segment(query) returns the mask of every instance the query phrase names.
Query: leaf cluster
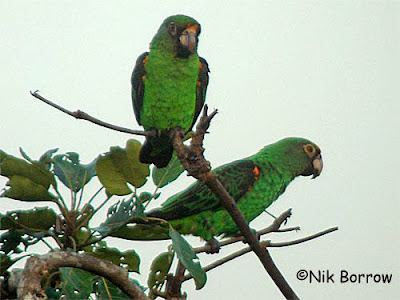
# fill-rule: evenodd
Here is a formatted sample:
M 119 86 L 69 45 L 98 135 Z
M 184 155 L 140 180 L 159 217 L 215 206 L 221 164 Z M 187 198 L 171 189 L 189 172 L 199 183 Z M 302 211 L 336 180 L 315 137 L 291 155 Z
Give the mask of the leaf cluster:
M 0 277 L 4 282 L 9 276 L 13 265 L 28 254 L 28 249 L 31 245 L 42 243 L 49 247 L 49 251 L 72 251 L 85 253 L 101 259 L 107 260 L 131 273 L 139 273 L 140 257 L 133 249 L 123 252 L 108 246 L 104 239 L 109 236 L 116 236 L 120 238 L 133 239 L 129 236 L 124 237 L 123 232 L 132 223 L 148 222 L 144 210 L 151 201 L 159 198 L 161 188 L 176 180 L 184 170 L 175 154 L 169 165 L 162 169 L 139 163 L 138 156 L 141 146 L 140 142 L 132 139 L 127 141 L 125 147 L 111 147 L 108 152 L 100 155 L 88 164 L 81 164 L 78 153 L 70 152 L 63 154 L 56 154 L 58 149 L 47 150 L 37 161 L 31 158 L 20 148 L 22 159 L 6 153 L 0 150 L 0 175 L 6 177 L 8 181 L 0 196 L 11 201 L 22 201 L 42 204 L 42 206 L 24 210 L 12 210 L 0 215 Z M 157 256 L 152 263 L 147 284 L 150 297 L 155 297 L 165 285 L 168 274 L 175 256 L 181 262 L 193 277 L 197 288 L 202 288 L 206 282 L 206 275 L 191 247 L 184 238 L 165 221 L 159 220 L 158 225 L 146 232 L 139 233 L 147 238 L 159 234 L 160 228 L 166 238 L 171 238 L 172 244 L 168 251 Z M 43 285 L 49 298 L 87 299 L 94 293 L 101 298 L 125 299 L 126 295 L 106 279 L 79 269 L 61 268 L 52 272 L 45 278 Z M 117 201 L 108 208 L 106 219 L 99 225 L 93 226 L 92 221 L 95 214 L 112 199 Z M 89 197 L 84 194 L 85 187 L 97 177 L 101 187 L 97 192 Z M 150 177 L 156 188 L 151 192 L 142 189 L 147 182 Z M 103 198 L 98 206 L 94 204 L 98 198 Z

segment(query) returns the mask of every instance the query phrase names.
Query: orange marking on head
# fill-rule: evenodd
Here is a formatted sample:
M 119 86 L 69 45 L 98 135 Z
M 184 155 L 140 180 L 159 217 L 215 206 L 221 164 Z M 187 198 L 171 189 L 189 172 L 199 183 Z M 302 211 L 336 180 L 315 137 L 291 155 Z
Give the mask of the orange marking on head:
M 143 64 L 145 65 L 148 61 L 148 56 L 146 56 L 143 60 Z
M 252 171 L 255 176 L 255 179 L 258 180 L 260 175 L 260 171 L 259 167 L 255 166 Z
M 199 27 L 199 25 L 195 24 L 188 24 L 185 29 L 187 30 L 188 29 L 192 30 L 196 32 L 198 31 Z
M 201 82 L 198 80 L 196 84 L 198 88 L 199 87 L 201 86 Z

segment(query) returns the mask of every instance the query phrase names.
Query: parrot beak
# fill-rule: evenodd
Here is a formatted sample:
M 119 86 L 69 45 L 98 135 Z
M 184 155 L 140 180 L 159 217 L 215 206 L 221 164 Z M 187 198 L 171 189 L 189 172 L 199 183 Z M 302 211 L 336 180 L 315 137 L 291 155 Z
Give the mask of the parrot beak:
M 313 159 L 312 164 L 313 170 L 313 174 L 312 179 L 313 179 L 319 176 L 322 171 L 323 167 L 323 163 L 322 159 L 321 154 L 319 154 Z
M 183 47 L 187 48 L 193 54 L 197 47 L 197 30 L 198 26 L 196 25 L 190 25 L 192 26 L 188 26 L 182 33 L 179 38 L 180 43 Z

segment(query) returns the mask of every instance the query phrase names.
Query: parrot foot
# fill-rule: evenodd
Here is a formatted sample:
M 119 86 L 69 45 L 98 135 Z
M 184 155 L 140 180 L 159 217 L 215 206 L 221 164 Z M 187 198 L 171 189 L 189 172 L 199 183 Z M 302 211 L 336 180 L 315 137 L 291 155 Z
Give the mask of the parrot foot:
M 160 136 L 164 133 L 162 131 L 155 128 L 152 128 L 147 131 L 150 133 L 149 136 L 154 137 L 162 137 Z
M 206 251 L 207 254 L 214 254 L 219 253 L 221 246 L 220 248 L 220 244 L 218 240 L 214 238 L 209 239 L 211 240 L 206 241 L 206 245 L 209 246 L 209 250 Z
M 184 130 L 180 127 L 173 127 L 175 128 L 171 128 L 168 133 L 170 138 L 172 139 L 176 134 L 177 133 L 179 133 L 181 139 L 184 139 L 185 138 L 185 134 Z

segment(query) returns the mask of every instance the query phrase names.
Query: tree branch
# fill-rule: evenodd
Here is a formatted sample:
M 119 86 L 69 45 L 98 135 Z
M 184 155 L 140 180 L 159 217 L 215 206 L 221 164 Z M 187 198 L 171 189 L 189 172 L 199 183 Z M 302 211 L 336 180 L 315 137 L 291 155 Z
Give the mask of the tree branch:
M 264 241 L 260 243 L 262 247 L 283 247 L 295 245 L 306 242 L 311 240 L 322 236 L 332 232 L 338 230 L 338 227 L 334 227 L 327 229 L 318 233 L 302 238 L 291 241 L 285 242 L 277 242 L 275 243 L 268 240 Z M 208 265 L 203 268 L 205 272 L 207 272 L 228 262 L 252 251 L 251 247 L 246 247 L 216 261 Z M 193 278 L 190 274 L 184 276 L 183 282 Z
M 217 111 L 215 111 L 209 115 L 207 113 L 208 108 L 205 104 L 202 116 L 196 128 L 196 131 L 192 138 L 190 147 L 184 146 L 182 140 L 182 131 L 176 130 L 172 132 L 172 139 L 174 148 L 184 168 L 187 170 L 188 174 L 203 182 L 220 198 L 221 204 L 228 212 L 236 224 L 238 228 L 253 251 L 257 256 L 272 279 L 286 298 L 291 299 L 298 299 L 298 297 L 283 276 L 275 264 L 266 248 L 262 248 L 258 239 L 250 229 L 246 220 L 241 212 L 237 207 L 236 203 L 223 186 L 215 174 L 211 170 L 210 164 L 203 156 L 204 151 L 203 144 L 204 136 L 208 129 L 212 118 L 216 115 Z
M 127 128 L 114 125 L 100 120 L 80 110 L 72 111 L 69 110 L 47 99 L 40 95 L 38 90 L 34 91 L 34 92 L 30 91 L 31 95 L 36 98 L 49 105 L 64 113 L 69 115 L 77 119 L 85 120 L 103 127 L 117 131 L 121 132 L 126 133 L 145 136 L 153 136 L 155 133 L 151 131 L 134 130 Z
M 131 299 L 147 300 L 149 299 L 136 284 L 129 280 L 127 271 L 117 266 L 110 262 L 99 259 L 89 255 L 67 252 L 52 252 L 47 254 L 38 256 L 33 256 L 28 259 L 23 272 L 22 273 L 22 277 L 19 283 L 17 292 L 18 294 L 18 299 L 43 299 L 47 298 L 45 293 L 41 286 L 42 277 L 48 274 L 50 269 L 64 267 L 68 267 L 79 268 L 103 277 L 110 281 L 128 295 Z
M 271 225 L 265 228 L 258 231 L 257 230 L 257 235 L 260 237 L 268 233 L 277 232 L 290 231 L 297 230 L 301 229 L 298 227 L 294 227 L 281 230 L 280 227 L 291 215 L 291 209 L 289 209 L 284 212 L 278 217 L 277 217 Z M 219 242 L 219 246 L 222 247 L 233 244 L 239 242 L 244 242 L 245 238 L 244 237 L 240 235 L 241 236 L 236 236 L 225 239 Z M 193 249 L 194 252 L 198 254 L 199 253 L 208 253 L 212 250 L 212 246 L 208 244 L 205 245 L 200 247 L 198 247 Z

